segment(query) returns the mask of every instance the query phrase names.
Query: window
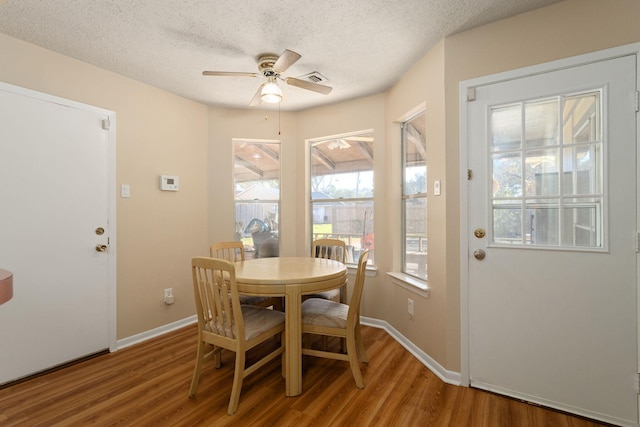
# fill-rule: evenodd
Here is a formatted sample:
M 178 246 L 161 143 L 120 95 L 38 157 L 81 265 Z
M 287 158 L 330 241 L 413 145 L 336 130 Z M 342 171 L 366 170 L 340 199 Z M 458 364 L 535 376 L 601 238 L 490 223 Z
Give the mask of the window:
M 559 96 L 492 107 L 490 113 L 491 173 L 493 242 L 502 245 L 538 246 L 572 248 L 603 248 L 603 207 L 604 203 L 603 166 L 603 143 L 601 127 L 601 91 L 591 91 L 567 96 Z
M 277 249 L 280 198 L 280 141 L 262 141 L 234 139 L 234 177 L 235 199 L 235 239 L 244 243 L 247 259 L 260 257 L 260 246 L 269 239 L 275 239 L 277 243 L 269 240 L 269 256 L 277 256 L 273 248 Z M 265 251 L 261 256 L 267 256 Z
M 374 255 L 374 169 L 373 130 L 309 140 L 310 160 L 310 176 L 312 224 L 312 240 L 320 238 L 335 238 L 345 241 L 347 248 L 347 263 L 357 263 L 361 250 L 370 249 L 369 263 L 373 263 Z
M 427 279 L 427 174 L 425 130 L 425 114 L 423 110 L 415 116 L 402 123 L 401 129 L 402 135 L 402 217 L 402 252 L 403 256 L 402 265 L 402 272 L 406 274 L 423 280 Z

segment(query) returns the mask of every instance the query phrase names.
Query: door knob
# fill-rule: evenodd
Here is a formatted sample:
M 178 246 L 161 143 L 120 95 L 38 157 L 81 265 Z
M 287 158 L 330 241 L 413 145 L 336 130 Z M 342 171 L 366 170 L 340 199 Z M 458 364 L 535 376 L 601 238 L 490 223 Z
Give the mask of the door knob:
M 96 244 L 95 250 L 98 252 L 106 252 L 108 248 L 108 246 L 107 245 L 99 244 L 97 246 Z
M 484 251 L 480 249 L 476 249 L 473 254 L 476 259 L 478 260 L 482 260 L 484 259 L 486 255 L 485 251 Z

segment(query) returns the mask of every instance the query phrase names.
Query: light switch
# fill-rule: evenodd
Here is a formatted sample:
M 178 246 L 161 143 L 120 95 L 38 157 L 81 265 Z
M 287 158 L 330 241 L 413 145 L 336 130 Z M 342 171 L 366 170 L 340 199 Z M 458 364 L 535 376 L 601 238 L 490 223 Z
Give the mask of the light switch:
M 440 196 L 441 194 L 441 181 L 439 180 L 435 180 L 434 183 L 434 195 L 436 196 Z
M 127 184 L 122 184 L 121 187 L 121 197 L 124 198 L 129 198 L 130 196 L 130 186 Z

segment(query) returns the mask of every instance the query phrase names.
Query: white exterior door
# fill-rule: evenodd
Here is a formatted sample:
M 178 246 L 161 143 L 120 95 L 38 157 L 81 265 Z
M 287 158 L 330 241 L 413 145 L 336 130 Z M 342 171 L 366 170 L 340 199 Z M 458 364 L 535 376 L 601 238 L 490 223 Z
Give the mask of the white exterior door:
M 109 131 L 103 129 L 103 120 L 110 118 L 107 111 L 2 84 L 0 94 L 0 268 L 12 271 L 14 278 L 14 297 L 0 307 L 0 384 L 109 348 L 114 338 L 114 253 L 109 247 L 113 242 L 110 214 L 113 198 L 109 196 L 110 165 L 112 161 Z M 105 245 L 107 251 L 97 252 L 96 245 Z
M 638 366 L 637 338 L 636 169 L 636 55 L 632 55 L 476 87 L 475 98 L 467 103 L 467 164 L 471 178 L 467 181 L 468 237 L 468 364 L 470 385 L 617 424 L 634 425 L 638 422 L 637 370 Z

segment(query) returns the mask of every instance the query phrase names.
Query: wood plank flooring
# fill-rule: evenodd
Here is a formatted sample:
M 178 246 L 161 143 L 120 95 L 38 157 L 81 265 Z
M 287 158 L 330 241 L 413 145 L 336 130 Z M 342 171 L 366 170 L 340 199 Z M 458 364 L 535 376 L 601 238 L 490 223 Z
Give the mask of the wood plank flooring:
M 303 395 L 296 397 L 285 397 L 279 361 L 274 361 L 244 381 L 238 411 L 233 417 L 226 414 L 233 372 L 233 354 L 226 352 L 223 357 L 223 367 L 217 370 L 209 362 L 203 370 L 197 395 L 190 399 L 187 395 L 195 360 L 196 326 L 192 325 L 132 347 L 101 356 L 0 389 L 0 426 L 198 426 L 465 426 L 516 426 L 593 427 L 601 424 L 470 388 L 445 384 L 384 331 L 370 327 L 363 327 L 363 337 L 370 363 L 361 365 L 366 387 L 361 390 L 356 388 L 346 362 L 307 357 L 304 362 Z

